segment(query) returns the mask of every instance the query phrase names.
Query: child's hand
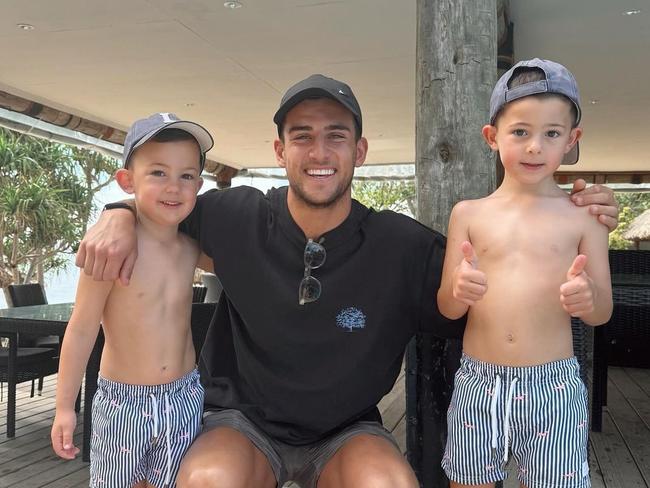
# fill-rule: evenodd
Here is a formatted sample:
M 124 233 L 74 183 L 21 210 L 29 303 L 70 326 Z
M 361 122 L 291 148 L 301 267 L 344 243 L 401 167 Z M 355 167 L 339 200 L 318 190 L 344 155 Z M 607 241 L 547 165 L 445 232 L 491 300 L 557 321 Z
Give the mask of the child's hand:
M 481 300 L 483 296 L 487 291 L 487 277 L 482 271 L 478 270 L 478 259 L 470 242 L 464 241 L 461 245 L 461 250 L 464 256 L 464 258 L 459 265 L 455 268 L 453 278 L 453 295 L 455 299 L 469 306 L 475 305 L 477 301 Z
M 73 436 L 77 421 L 76 413 L 73 410 L 60 412 L 57 410 L 51 432 L 51 439 L 53 448 L 56 454 L 61 458 L 71 460 L 81 451 L 73 443 Z
M 587 255 L 580 254 L 574 260 L 567 274 L 567 280 L 560 288 L 560 300 L 565 311 L 573 317 L 581 317 L 586 314 L 591 313 L 594 309 L 595 286 L 592 280 L 584 270 L 587 262 Z

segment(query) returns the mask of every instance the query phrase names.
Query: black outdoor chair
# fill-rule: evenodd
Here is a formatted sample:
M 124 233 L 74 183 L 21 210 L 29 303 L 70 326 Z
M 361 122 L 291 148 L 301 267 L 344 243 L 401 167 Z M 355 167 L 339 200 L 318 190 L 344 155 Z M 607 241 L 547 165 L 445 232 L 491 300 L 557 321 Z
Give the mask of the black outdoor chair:
M 9 285 L 7 288 L 11 307 L 19 307 L 35 305 L 43 305 L 48 303 L 44 290 L 40 283 L 28 283 L 30 284 Z M 49 348 L 55 350 L 57 357 L 60 350 L 60 341 L 58 336 L 37 336 L 21 334 L 19 338 L 18 346 L 21 348 Z M 42 393 L 43 385 L 43 376 L 38 377 L 38 391 L 39 397 Z M 34 380 L 32 380 L 32 397 L 34 390 Z
M 40 283 L 28 283 L 30 284 L 10 285 L 7 287 L 11 304 L 8 304 L 13 307 L 18 307 L 48 304 L 47 299 L 43 288 Z M 26 347 L 48 347 L 59 350 L 60 344 L 58 336 L 49 336 L 27 337 L 21 336 L 19 345 Z
M 206 287 L 202 285 L 193 285 L 193 294 L 192 303 L 201 303 L 205 301 L 205 299 L 207 291 L 207 287 Z
M 17 347 L 16 359 L 16 365 L 12 374 L 10 377 L 8 368 L 9 352 L 9 348 L 0 348 L 0 401 L 3 401 L 3 383 L 8 383 L 9 392 L 8 396 L 7 413 L 7 435 L 12 438 L 15 434 L 14 429 L 13 413 L 16 408 L 16 385 L 31 380 L 32 382 L 31 396 L 34 397 L 34 380 L 57 372 L 59 359 L 57 350 L 49 348 L 39 348 Z

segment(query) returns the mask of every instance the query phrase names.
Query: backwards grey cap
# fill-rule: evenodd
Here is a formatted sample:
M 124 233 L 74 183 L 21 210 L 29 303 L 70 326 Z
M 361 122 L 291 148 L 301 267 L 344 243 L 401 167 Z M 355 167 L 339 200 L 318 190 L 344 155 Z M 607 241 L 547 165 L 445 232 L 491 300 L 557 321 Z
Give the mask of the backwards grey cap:
M 492 93 L 490 103 L 490 124 L 494 124 L 496 117 L 506 104 L 523 97 L 543 93 L 553 93 L 565 96 L 574 104 L 577 111 L 576 125 L 580 122 L 581 112 L 578 87 L 575 79 L 569 70 L 562 65 L 552 61 L 535 58 L 531 60 L 520 61 L 507 71 L 498 81 Z M 512 78 L 520 68 L 538 68 L 544 72 L 545 79 L 527 83 L 512 88 L 508 87 Z M 575 164 L 579 157 L 579 147 L 577 142 L 570 152 L 565 155 L 562 164 Z
M 360 135 L 362 131 L 362 119 L 361 110 L 356 98 L 351 89 L 347 84 L 320 74 L 314 74 L 290 87 L 283 96 L 278 109 L 273 118 L 274 123 L 277 125 L 279 130 L 283 123 L 287 113 L 295 106 L 306 99 L 324 97 L 330 98 L 340 103 L 351 112 L 358 127 Z
M 188 133 L 195 138 L 200 148 L 200 170 L 203 170 L 205 163 L 205 155 L 214 145 L 213 139 L 209 132 L 203 127 L 196 123 L 179 119 L 174 113 L 156 113 L 144 119 L 137 120 L 130 128 L 125 139 L 123 153 L 123 164 L 126 169 L 130 158 L 135 150 L 164 129 L 174 128 L 182 130 Z

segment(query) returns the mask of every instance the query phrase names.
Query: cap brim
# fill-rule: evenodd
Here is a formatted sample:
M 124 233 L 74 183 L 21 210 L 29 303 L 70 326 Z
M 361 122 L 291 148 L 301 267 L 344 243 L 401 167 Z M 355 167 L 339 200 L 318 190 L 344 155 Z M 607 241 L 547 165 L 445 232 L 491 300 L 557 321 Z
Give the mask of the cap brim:
M 572 149 L 566 154 L 565 155 L 562 162 L 562 165 L 572 165 L 577 163 L 579 158 L 579 144 L 577 141 L 576 143 Z
M 214 143 L 213 139 L 209 132 L 203 127 L 195 122 L 185 121 L 173 121 L 143 136 L 136 144 L 134 144 L 130 154 L 137 148 L 165 129 L 174 128 L 180 129 L 187 132 L 195 138 L 199 144 L 201 153 L 205 154 L 213 147 Z

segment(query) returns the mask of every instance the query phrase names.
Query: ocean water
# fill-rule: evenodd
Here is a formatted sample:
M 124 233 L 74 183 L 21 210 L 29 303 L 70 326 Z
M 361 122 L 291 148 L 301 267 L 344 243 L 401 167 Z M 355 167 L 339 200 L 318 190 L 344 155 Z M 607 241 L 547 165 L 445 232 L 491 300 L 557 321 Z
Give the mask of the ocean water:
M 75 257 L 71 255 L 66 257 L 68 262 L 66 267 L 55 272 L 47 273 L 45 277 L 45 291 L 49 303 L 66 303 L 74 301 L 76 289 L 76 285 L 80 271 L 74 264 Z M 233 178 L 232 186 L 250 185 L 265 192 L 272 187 L 285 186 L 287 181 L 280 179 L 254 178 L 247 177 Z M 98 209 L 102 208 L 106 203 L 120 200 L 128 197 L 114 181 L 96 195 L 95 202 Z M 215 187 L 215 183 L 205 180 L 201 193 Z M 0 293 L 0 308 L 6 308 L 7 306 L 3 293 Z M 91 224 L 96 221 L 99 211 L 91 217 Z

